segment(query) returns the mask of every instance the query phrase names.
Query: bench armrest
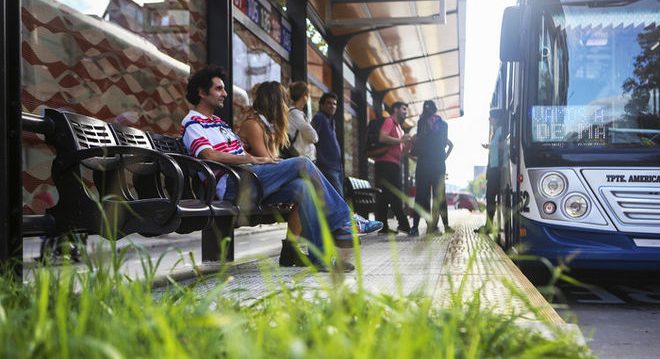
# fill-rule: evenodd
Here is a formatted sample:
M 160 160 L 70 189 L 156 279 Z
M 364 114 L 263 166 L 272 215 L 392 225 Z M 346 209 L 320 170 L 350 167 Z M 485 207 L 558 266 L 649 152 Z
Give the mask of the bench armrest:
M 170 202 L 175 205 L 182 198 L 184 176 L 180 167 L 171 157 L 156 151 L 138 147 L 118 146 L 107 146 L 84 149 L 76 152 L 64 154 L 59 154 L 53 163 L 59 170 L 64 172 L 69 171 L 76 165 L 84 165 L 83 161 L 97 157 L 102 158 L 114 157 L 118 156 L 117 163 L 120 163 L 126 159 L 131 163 L 139 161 L 157 161 L 161 166 L 161 172 L 167 176 L 171 177 L 175 180 L 173 183 L 174 187 L 169 197 Z M 105 171 L 107 170 L 104 166 L 99 166 L 91 169 L 99 171 Z M 116 161 L 112 161 L 114 168 L 115 162 Z

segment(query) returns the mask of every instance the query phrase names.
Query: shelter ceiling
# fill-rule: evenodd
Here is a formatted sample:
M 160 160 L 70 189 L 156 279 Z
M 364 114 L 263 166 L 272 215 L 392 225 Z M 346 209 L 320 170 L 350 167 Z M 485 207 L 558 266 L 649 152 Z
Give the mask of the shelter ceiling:
M 326 32 L 336 36 L 368 30 L 373 30 L 354 35 L 348 43 L 346 50 L 355 67 L 360 69 L 375 67 L 368 80 L 374 92 L 388 91 L 383 101 L 389 105 L 398 99 L 411 103 L 409 114 L 415 118 L 421 113 L 422 101 L 428 99 L 438 99 L 437 104 L 440 109 L 445 108 L 445 118 L 461 117 L 462 113 L 463 94 L 464 34 L 465 23 L 464 4 L 465 0 L 444 0 L 445 23 L 386 26 L 373 25 L 356 27 L 336 26 L 324 28 Z M 442 0 L 436 1 L 402 1 L 337 3 L 331 6 L 331 20 L 378 19 L 403 17 L 416 18 L 436 15 L 443 9 Z M 321 19 L 329 20 L 326 11 L 327 2 L 332 0 L 309 0 Z

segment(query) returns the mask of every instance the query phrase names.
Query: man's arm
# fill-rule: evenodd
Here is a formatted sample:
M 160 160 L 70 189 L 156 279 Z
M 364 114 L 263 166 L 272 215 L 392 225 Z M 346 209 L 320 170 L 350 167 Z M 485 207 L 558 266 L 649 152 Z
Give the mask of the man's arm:
M 394 137 L 389 135 L 393 125 L 393 119 L 386 119 L 379 133 L 379 142 L 388 145 L 395 145 L 411 141 L 410 140 L 410 135 L 406 134 L 400 138 Z
M 446 157 L 450 157 L 449 156 L 453 149 L 453 144 L 448 138 L 447 140 L 447 148 Z
M 268 157 L 256 157 L 248 154 L 244 155 L 237 155 L 229 153 L 214 150 L 210 148 L 206 148 L 199 153 L 199 158 L 206 160 L 210 160 L 223 163 L 232 165 L 251 164 L 258 164 L 273 163 L 277 162 L 273 159 Z

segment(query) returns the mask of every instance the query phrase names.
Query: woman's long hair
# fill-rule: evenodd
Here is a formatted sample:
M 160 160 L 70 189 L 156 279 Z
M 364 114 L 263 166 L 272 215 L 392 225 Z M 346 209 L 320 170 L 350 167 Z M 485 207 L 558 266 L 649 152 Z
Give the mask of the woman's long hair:
M 423 133 L 423 127 L 425 127 L 426 123 L 426 119 L 427 119 L 432 116 L 437 112 L 437 108 L 433 100 L 426 100 L 423 104 L 423 109 L 418 121 L 418 128 L 417 133 L 419 134 L 421 130 Z
M 279 156 L 279 149 L 289 145 L 289 141 L 287 133 L 288 129 L 288 94 L 285 88 L 279 82 L 273 81 L 261 83 L 256 92 L 253 104 L 253 108 L 255 112 L 264 116 L 269 123 L 273 125 L 273 131 L 269 133 L 268 129 L 264 129 L 266 139 L 265 143 L 269 151 L 275 156 Z

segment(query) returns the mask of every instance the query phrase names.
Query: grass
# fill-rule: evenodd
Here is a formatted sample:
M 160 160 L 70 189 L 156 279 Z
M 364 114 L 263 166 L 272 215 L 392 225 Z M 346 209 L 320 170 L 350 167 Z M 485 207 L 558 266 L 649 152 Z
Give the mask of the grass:
M 577 345 L 569 334 L 555 332 L 551 339 L 516 325 L 517 317 L 497 315 L 480 304 L 478 292 L 466 302 L 461 287 L 452 294 L 453 304 L 443 309 L 438 308 L 429 297 L 422 294 L 392 296 L 348 289 L 341 281 L 331 281 L 316 289 L 276 284 L 271 295 L 247 302 L 236 302 L 223 295 L 223 284 L 206 293 L 196 290 L 200 280 L 184 287 L 174 282 L 167 288 L 154 293 L 153 282 L 156 263 L 144 259 L 145 281 L 132 281 L 116 271 L 118 258 L 87 258 L 89 270 L 84 271 L 65 265 L 57 269 L 47 266 L 35 268 L 33 280 L 23 284 L 4 276 L 0 280 L 0 358 L 35 358 L 121 358 L 144 357 L 164 358 L 211 357 L 244 358 L 353 358 L 413 358 L 439 357 L 443 358 L 522 357 L 576 358 L 589 357 L 588 349 Z M 225 284 L 223 275 L 217 282 Z
M 518 326 L 519 316 L 497 314 L 482 303 L 479 290 L 466 299 L 466 277 L 460 278 L 460 285 L 449 293 L 450 305 L 441 308 L 422 291 L 407 295 L 374 294 L 363 289 L 359 251 L 357 255 L 357 290 L 352 290 L 341 280 L 323 281 L 319 287 L 311 288 L 269 279 L 270 295 L 239 302 L 226 294 L 225 285 L 231 278 L 226 272 L 216 275 L 217 285 L 210 291 L 199 290 L 205 277 L 183 286 L 173 281 L 164 289 L 154 290 L 156 269 L 162 257 L 153 262 L 146 253 L 143 258 L 143 280 L 131 280 L 118 270 L 126 259 L 127 249 L 119 250 L 111 240 L 111 256 L 84 256 L 85 270 L 66 264 L 56 267 L 45 264 L 32 270 L 32 280 L 22 282 L 8 276 L 0 276 L 0 357 L 5 358 L 258 358 L 583 358 L 592 357 L 586 347 L 578 345 L 571 334 L 555 330 L 550 336 Z M 328 261 L 335 253 L 326 223 L 322 224 L 327 249 L 323 256 Z M 264 278 L 272 278 L 275 270 L 264 265 Z M 335 273 L 329 278 L 336 279 L 339 274 Z

